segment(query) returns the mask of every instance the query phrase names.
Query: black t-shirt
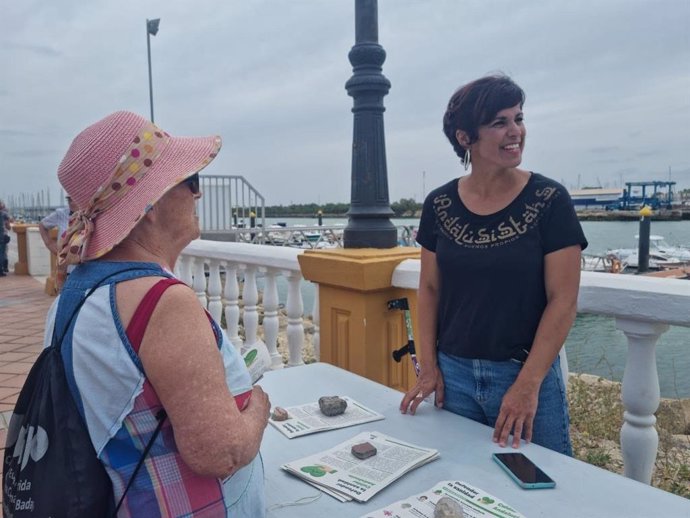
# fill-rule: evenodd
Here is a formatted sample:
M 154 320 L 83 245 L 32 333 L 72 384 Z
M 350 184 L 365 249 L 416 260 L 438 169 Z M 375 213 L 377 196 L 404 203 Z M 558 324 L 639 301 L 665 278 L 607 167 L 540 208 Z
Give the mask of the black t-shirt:
M 491 215 L 478 215 L 469 211 L 460 200 L 455 179 L 431 192 L 425 200 L 416 240 L 423 247 L 435 253 L 440 275 L 437 340 L 438 349 L 445 353 L 461 357 L 501 361 L 520 356 L 520 351 L 530 349 L 546 303 L 544 276 L 544 255 L 578 243 L 584 250 L 587 242 L 574 210 L 570 197 L 562 185 L 537 173 L 532 173 L 526 185 L 514 201 L 505 208 Z

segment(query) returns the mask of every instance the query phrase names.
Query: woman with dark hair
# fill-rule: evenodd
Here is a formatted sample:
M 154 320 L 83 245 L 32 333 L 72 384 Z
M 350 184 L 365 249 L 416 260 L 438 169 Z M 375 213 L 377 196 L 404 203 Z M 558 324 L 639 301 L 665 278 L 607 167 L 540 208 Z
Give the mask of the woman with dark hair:
M 520 169 L 526 134 L 523 112 L 524 91 L 507 76 L 491 75 L 469 83 L 452 94 L 443 121 L 444 132 L 469 173 L 432 191 L 425 200 L 417 240 L 422 247 L 418 310 L 422 362 L 419 380 L 401 401 L 401 412 L 414 414 L 422 399 L 435 391 L 436 405 L 493 427 L 493 440 L 501 446 L 519 447 L 520 438 L 571 455 L 567 402 L 558 355 L 575 317 L 580 274 L 580 256 L 587 243 L 565 187 L 537 173 Z

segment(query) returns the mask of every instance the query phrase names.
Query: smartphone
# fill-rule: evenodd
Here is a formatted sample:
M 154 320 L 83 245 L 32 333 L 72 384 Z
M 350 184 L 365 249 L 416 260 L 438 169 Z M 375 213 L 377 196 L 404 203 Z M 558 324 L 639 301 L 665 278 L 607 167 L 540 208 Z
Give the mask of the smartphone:
M 551 478 L 539 468 L 528 458 L 523 453 L 515 452 L 508 453 L 495 453 L 491 456 L 497 464 L 521 487 L 525 489 L 531 489 L 552 488 L 556 485 L 555 481 Z

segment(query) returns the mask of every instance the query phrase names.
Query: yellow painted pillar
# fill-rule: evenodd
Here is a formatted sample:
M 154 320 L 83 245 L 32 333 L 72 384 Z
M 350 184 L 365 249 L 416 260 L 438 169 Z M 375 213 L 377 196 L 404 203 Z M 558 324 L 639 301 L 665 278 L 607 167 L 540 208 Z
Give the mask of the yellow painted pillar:
M 393 360 L 392 352 L 408 343 L 403 311 L 386 309 L 388 301 L 396 298 L 407 297 L 411 307 L 411 313 L 415 316 L 417 291 L 391 287 L 391 280 L 394 269 L 404 259 L 419 258 L 419 249 L 408 247 L 398 247 L 389 249 L 346 249 L 308 250 L 298 258 L 304 278 L 319 284 L 320 338 L 320 360 L 340 367 L 398 390 L 405 390 L 414 384 L 415 374 L 408 354 L 400 364 Z
M 18 252 L 18 261 L 15 263 L 14 270 L 15 275 L 29 275 L 28 254 L 27 227 L 28 228 L 36 225 L 18 224 L 12 224 L 12 230 L 16 233 Z
M 44 292 L 48 295 L 52 296 L 56 296 L 59 292 L 57 282 L 57 256 L 51 252 L 50 257 L 50 276 L 46 278 L 44 289 Z M 57 227 L 55 227 L 49 230 L 50 238 L 57 241 L 58 237 L 58 231 Z

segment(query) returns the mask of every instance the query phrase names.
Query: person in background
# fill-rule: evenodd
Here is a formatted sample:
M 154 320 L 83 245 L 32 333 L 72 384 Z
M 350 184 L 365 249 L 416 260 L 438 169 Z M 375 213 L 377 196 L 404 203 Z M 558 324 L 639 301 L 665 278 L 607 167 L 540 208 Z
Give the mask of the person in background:
M 7 248 L 10 238 L 9 232 L 11 229 L 12 218 L 11 218 L 3 201 L 0 199 L 0 276 L 5 276 L 9 271 L 9 265 L 7 252 Z
M 44 243 L 51 253 L 56 255 L 62 241 L 64 234 L 68 227 L 70 215 L 78 208 L 69 196 L 65 196 L 69 207 L 60 207 L 41 220 L 39 224 L 39 232 Z M 58 292 L 64 283 L 68 275 L 73 270 L 74 266 L 63 263 L 57 265 L 55 281 L 55 287 Z M 50 235 L 50 230 L 57 227 L 57 238 L 53 239 Z
M 57 255 L 62 236 L 68 228 L 70 215 L 77 209 L 76 205 L 69 196 L 65 196 L 69 207 L 61 207 L 52 212 L 40 221 L 39 226 L 39 231 L 42 239 L 47 248 L 54 254 Z M 57 240 L 51 238 L 50 230 L 57 227 L 58 231 Z
M 76 264 L 47 318 L 45 344 L 49 347 L 53 330 L 62 331 L 69 325 L 71 312 L 84 298 L 86 290 L 97 288 L 82 306 L 60 349 L 72 394 L 84 418 L 94 447 L 112 482 L 114 497 L 112 507 L 124 497 L 118 516 L 137 517 L 261 517 L 265 515 L 263 465 L 258 451 L 271 408 L 268 397 L 259 386 L 253 386 L 243 359 L 222 330 L 199 303 L 193 290 L 176 279 L 172 273 L 180 252 L 200 233 L 195 203 L 201 196 L 198 172 L 214 159 L 222 144 L 219 137 L 173 137 L 140 115 L 125 111 L 113 113 L 82 131 L 74 140 L 58 169 L 58 179 L 77 206 L 57 257 L 61 263 Z M 162 422 L 162 428 L 130 488 L 124 492 L 153 430 Z
M 436 405 L 492 427 L 494 442 L 518 448 L 521 438 L 565 454 L 572 455 L 566 394 L 558 356 L 575 317 L 580 275 L 580 256 L 587 243 L 565 187 L 543 175 L 520 168 L 526 135 L 523 108 L 525 92 L 506 75 L 491 75 L 468 83 L 453 93 L 443 119 L 443 131 L 468 172 L 431 191 L 424 203 L 416 241 L 422 246 L 418 314 L 422 368 L 416 384 L 401 400 L 400 412 L 413 414 L 423 398 L 434 392 Z

